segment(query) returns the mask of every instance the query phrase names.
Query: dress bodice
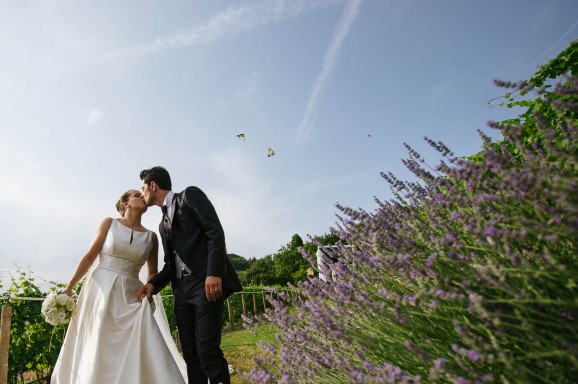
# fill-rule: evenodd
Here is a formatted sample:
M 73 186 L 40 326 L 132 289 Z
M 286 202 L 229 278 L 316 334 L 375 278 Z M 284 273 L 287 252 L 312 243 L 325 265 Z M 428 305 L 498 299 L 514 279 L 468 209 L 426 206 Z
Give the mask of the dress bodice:
M 135 231 L 121 224 L 117 219 L 113 219 L 105 240 L 99 255 L 99 261 L 97 268 L 107 269 L 130 276 L 137 277 L 140 270 L 147 259 L 153 246 L 152 237 L 150 231 L 143 232 Z

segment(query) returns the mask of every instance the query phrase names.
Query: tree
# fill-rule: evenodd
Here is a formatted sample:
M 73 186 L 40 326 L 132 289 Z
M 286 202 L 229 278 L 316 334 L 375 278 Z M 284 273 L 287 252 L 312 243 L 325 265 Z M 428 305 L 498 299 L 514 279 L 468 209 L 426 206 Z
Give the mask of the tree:
M 264 285 L 268 286 L 275 285 L 295 284 L 306 279 L 308 271 L 312 269 L 310 262 L 303 258 L 303 252 L 315 254 L 317 248 L 317 244 L 324 245 L 333 245 L 339 240 L 338 236 L 334 234 L 327 234 L 313 237 L 311 241 L 304 243 L 302 239 L 298 234 L 294 234 L 289 243 L 281 247 L 275 254 L 267 256 L 261 259 L 252 258 L 248 260 L 234 254 L 230 254 L 232 262 L 241 265 L 241 269 L 237 269 L 236 264 L 234 264 L 243 285 Z M 248 265 L 247 269 L 244 265 Z
M 237 272 L 245 271 L 246 270 L 250 267 L 251 263 L 250 261 L 241 256 L 234 254 L 228 254 L 228 258 L 229 257 L 234 268 Z
M 540 128 L 536 116 L 539 116 L 541 121 L 546 121 L 551 125 L 561 120 L 575 121 L 578 116 L 578 112 L 571 109 L 556 109 L 550 101 L 566 102 L 571 100 L 572 96 L 557 93 L 552 91 L 553 86 L 551 82 L 560 80 L 564 81 L 562 77 L 566 75 L 578 76 L 578 39 L 569 44 L 558 56 L 545 64 L 540 66 L 538 71 L 528 80 L 516 82 L 496 81 L 497 85 L 512 89 L 502 97 L 495 100 L 502 100 L 498 105 L 510 108 L 520 107 L 524 111 L 517 117 L 503 121 L 499 125 L 513 127 L 521 126 L 522 128 L 519 133 L 519 140 L 529 148 L 542 148 L 544 142 L 549 140 L 544 135 L 544 130 Z M 502 147 L 518 157 L 520 152 L 507 139 L 493 144 L 497 147 Z M 538 94 L 529 94 L 530 89 L 539 88 Z M 566 144 L 562 141 L 554 144 L 562 146 Z M 475 160 L 481 160 L 475 155 L 470 159 Z
M 252 262 L 250 267 L 246 271 L 245 278 L 247 283 L 251 285 L 258 285 L 269 286 L 279 284 L 279 281 L 275 273 L 275 269 L 272 255 L 268 255 L 260 259 L 256 259 Z
M 307 278 L 307 270 L 311 264 L 301 256 L 301 249 L 304 244 L 302 239 L 298 234 L 294 234 L 290 242 L 275 253 L 273 258 L 276 275 L 281 284 L 294 284 Z

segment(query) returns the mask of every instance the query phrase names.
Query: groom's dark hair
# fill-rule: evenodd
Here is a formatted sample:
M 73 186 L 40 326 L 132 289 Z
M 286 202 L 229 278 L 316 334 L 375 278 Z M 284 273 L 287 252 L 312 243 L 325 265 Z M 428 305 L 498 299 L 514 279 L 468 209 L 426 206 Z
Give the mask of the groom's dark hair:
M 172 190 L 172 185 L 170 176 L 168 172 L 164 167 L 160 166 L 156 166 L 151 168 L 144 170 L 140 172 L 140 179 L 145 183 L 150 186 L 150 184 L 153 180 L 162 190 Z

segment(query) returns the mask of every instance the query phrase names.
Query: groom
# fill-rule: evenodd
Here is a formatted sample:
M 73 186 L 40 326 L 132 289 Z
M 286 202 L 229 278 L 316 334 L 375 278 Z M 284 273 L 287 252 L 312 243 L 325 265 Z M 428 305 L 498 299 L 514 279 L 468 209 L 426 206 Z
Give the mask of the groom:
M 165 168 L 159 166 L 144 170 L 140 173 L 143 195 L 147 206 L 159 205 L 163 212 L 163 220 L 159 227 L 165 255 L 163 269 L 138 291 L 137 295 L 140 300 L 146 295 L 150 298 L 171 282 L 175 299 L 174 310 L 184 357 L 187 365 L 188 382 L 191 384 L 202 383 L 230 383 L 230 378 L 227 362 L 220 347 L 224 300 L 234 292 L 243 290 L 226 252 L 224 232 L 214 207 L 207 197 L 199 188 L 191 186 L 179 193 L 173 192 L 169 173 Z

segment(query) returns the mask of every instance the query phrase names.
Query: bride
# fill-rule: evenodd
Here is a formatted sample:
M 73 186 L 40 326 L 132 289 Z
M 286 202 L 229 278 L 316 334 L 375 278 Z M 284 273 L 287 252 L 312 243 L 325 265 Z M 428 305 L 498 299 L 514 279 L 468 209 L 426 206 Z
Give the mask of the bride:
M 147 262 L 148 280 L 157 273 L 158 245 L 157 235 L 141 225 L 141 218 L 147 207 L 139 190 L 129 190 L 121 196 L 116 205 L 121 217 L 116 219 L 106 217 L 100 224 L 90 247 L 78 265 L 64 292 L 70 296 L 74 287 L 88 271 L 98 256 L 99 262 L 89 274 L 80 292 L 77 303 L 77 317 L 71 321 L 52 375 L 51 383 L 61 384 L 74 383 L 78 384 L 127 383 L 141 384 L 174 383 L 185 383 L 186 366 L 171 337 L 161 299 L 156 301 L 157 311 L 148 300 L 137 301 L 136 292 L 143 284 L 137 277 L 142 266 Z

